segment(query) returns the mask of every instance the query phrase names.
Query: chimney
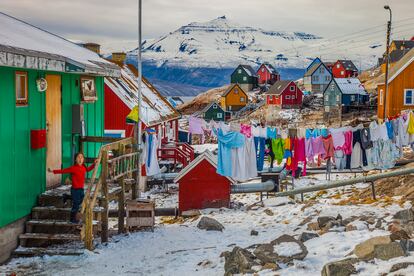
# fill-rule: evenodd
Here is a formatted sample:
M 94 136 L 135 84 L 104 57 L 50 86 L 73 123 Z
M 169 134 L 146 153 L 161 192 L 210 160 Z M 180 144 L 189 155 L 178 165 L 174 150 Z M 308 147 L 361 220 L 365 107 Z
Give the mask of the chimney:
M 100 45 L 96 43 L 84 43 L 83 46 L 84 47 L 98 54 L 99 56 L 100 54 Z
M 112 53 L 112 57 L 111 59 L 116 62 L 119 63 L 124 64 L 124 63 L 126 59 L 126 53 L 124 52 L 114 52 Z

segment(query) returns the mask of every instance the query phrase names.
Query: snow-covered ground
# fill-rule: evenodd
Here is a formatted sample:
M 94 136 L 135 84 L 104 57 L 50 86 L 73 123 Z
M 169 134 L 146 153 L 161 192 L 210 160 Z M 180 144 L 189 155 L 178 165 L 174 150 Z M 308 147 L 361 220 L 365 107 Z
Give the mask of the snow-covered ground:
M 366 215 L 391 221 L 392 215 L 403 208 L 411 207 L 407 202 L 403 207 L 397 204 L 386 204 L 381 200 L 370 205 L 340 205 L 336 203 L 345 198 L 353 189 L 366 187 L 362 184 L 343 188 L 335 189 L 325 193 L 313 193 L 305 196 L 316 200 L 302 202 L 287 198 L 269 198 L 264 200 L 263 205 L 259 204 L 259 194 L 244 194 L 232 195 L 233 209 L 207 209 L 202 211 L 203 215 L 207 215 L 221 222 L 226 229 L 222 232 L 201 230 L 197 228 L 198 218 L 178 219 L 157 218 L 157 225 L 154 232 L 139 232 L 116 236 L 106 245 L 101 245 L 93 252 L 85 252 L 84 256 L 70 257 L 59 256 L 39 258 L 15 259 L 5 266 L 0 267 L 0 273 L 7 271 L 25 271 L 29 273 L 37 272 L 42 275 L 207 275 L 224 275 L 224 259 L 219 255 L 225 251 L 231 251 L 234 246 L 247 247 L 254 244 L 270 242 L 283 234 L 297 236 L 306 230 L 307 224 L 301 222 L 310 217 L 310 221 L 315 221 L 318 216 L 330 215 L 335 216 L 339 214 L 344 218 Z M 358 230 L 346 232 L 343 228 L 339 227 L 316 238 L 304 242 L 309 252 L 304 261 L 295 261 L 293 266 L 282 266 L 277 275 L 319 275 L 324 264 L 328 262 L 345 258 L 357 244 L 375 236 L 386 235 L 388 231 L 376 229 L 365 222 L 356 220 L 353 224 Z M 388 272 L 393 264 L 405 261 L 414 261 L 414 255 L 384 261 L 376 260 L 370 263 L 356 263 L 359 275 L 378 275 Z M 160 207 L 172 207 L 176 205 L 177 194 L 153 193 L 151 195 Z M 325 175 L 308 176 L 295 181 L 295 188 L 324 182 Z M 332 175 L 332 179 L 341 179 L 354 176 L 349 174 Z M 258 275 L 276 275 L 272 270 L 262 270 Z M 408 275 L 414 273 L 414 267 L 404 270 Z M 295 253 L 294 247 L 285 251 L 286 255 Z M 257 236 L 251 236 L 251 230 L 259 231 Z M 277 251 L 284 250 L 281 246 Z

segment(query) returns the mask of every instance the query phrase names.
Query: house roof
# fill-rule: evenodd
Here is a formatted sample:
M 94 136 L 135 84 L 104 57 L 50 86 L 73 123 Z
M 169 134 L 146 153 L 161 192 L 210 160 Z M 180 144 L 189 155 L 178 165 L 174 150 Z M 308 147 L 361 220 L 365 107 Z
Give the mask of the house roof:
M 358 70 L 354 63 L 350 60 L 338 60 L 338 62 L 340 62 L 342 64 L 346 71 L 347 70 L 354 71 L 358 71 Z
M 352 94 L 367 95 L 367 93 L 364 87 L 358 78 L 335 78 L 334 80 L 343 94 Z
M 207 150 L 204 152 L 196 158 L 188 165 L 182 170 L 180 172 L 174 180 L 175 183 L 180 182 L 178 181 L 194 168 L 203 160 L 209 161 L 208 162 L 217 169 L 217 157 L 212 154 L 209 150 Z M 233 184 L 237 183 L 236 182 L 236 181 L 230 177 L 225 177 Z
M 224 112 L 225 111 L 221 108 L 220 104 L 219 104 L 215 101 L 212 102 L 202 109 L 200 113 L 204 113 L 208 111 L 211 107 L 212 106 L 215 104 Z
M 406 49 L 402 50 L 398 49 L 393 51 L 390 53 L 390 58 L 389 62 L 392 63 L 394 63 L 400 60 L 404 55 L 410 51 L 410 49 Z M 385 58 L 384 57 L 380 57 L 382 58 L 379 58 L 379 63 L 382 64 L 385 62 Z
M 403 48 L 409 49 L 414 48 L 414 41 L 412 40 L 393 40 L 392 43 L 394 43 L 397 49 L 400 50 L 403 45 L 405 47 Z
M 261 65 L 265 66 L 268 71 L 272 74 L 279 74 L 277 70 L 270 64 L 268 63 L 264 63 Z M 260 66 L 258 70 L 259 70 L 261 66 Z
M 395 63 L 395 65 L 390 68 L 389 75 L 390 76 L 389 79 L 388 83 L 389 83 L 395 79 L 400 73 L 414 61 L 414 48 L 412 48 L 409 52 L 404 55 L 399 61 Z
M 318 57 L 317 57 L 313 59 L 311 63 L 307 66 L 306 70 L 308 70 L 314 65 L 318 63 L 321 63 L 322 62 L 320 58 Z
M 328 71 L 328 69 L 324 63 L 320 62 L 315 64 L 311 67 L 310 67 L 308 71 L 304 73 L 306 74 L 304 75 L 305 77 L 308 76 L 312 76 L 315 71 L 316 73 L 316 71 L 320 66 L 324 66 Z
M 59 36 L 39 28 L 16 18 L 0 12 L 0 65 L 13 67 L 64 72 L 78 73 L 95 75 L 110 76 L 120 76 L 120 68 L 114 64 L 107 61 L 94 52 L 89 50 Z
M 269 88 L 269 90 L 264 94 L 273 95 L 280 95 L 285 89 L 292 81 L 290 80 L 280 80 L 276 82 Z
M 240 65 L 238 66 L 242 67 L 249 76 L 256 76 L 256 71 L 249 65 Z
M 143 84 L 142 86 L 142 100 L 141 107 L 142 105 L 141 120 L 148 128 L 163 122 L 172 120 L 180 117 L 180 113 L 175 109 L 172 106 L 158 91 L 144 76 L 142 79 Z M 138 85 L 137 81 L 138 71 L 133 65 L 128 64 L 120 64 L 121 68 L 121 78 L 107 77 L 105 79 L 105 84 L 131 109 L 138 105 Z
M 234 85 L 230 85 L 227 89 L 222 95 L 222 97 L 226 97 L 227 96 L 229 92 L 231 92 L 234 87 L 237 86 L 239 90 L 243 92 L 243 93 L 247 95 L 245 91 L 237 84 L 232 84 Z

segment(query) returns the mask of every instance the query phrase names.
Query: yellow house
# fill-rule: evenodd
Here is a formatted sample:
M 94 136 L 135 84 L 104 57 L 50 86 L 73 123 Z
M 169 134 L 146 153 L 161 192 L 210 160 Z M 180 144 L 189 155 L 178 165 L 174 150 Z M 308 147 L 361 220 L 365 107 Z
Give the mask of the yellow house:
M 220 104 L 222 108 L 226 111 L 231 111 L 229 112 L 237 111 L 241 109 L 247 105 L 248 101 L 248 97 L 247 95 L 241 87 L 237 84 L 233 84 L 227 89 L 221 97 L 220 100 Z

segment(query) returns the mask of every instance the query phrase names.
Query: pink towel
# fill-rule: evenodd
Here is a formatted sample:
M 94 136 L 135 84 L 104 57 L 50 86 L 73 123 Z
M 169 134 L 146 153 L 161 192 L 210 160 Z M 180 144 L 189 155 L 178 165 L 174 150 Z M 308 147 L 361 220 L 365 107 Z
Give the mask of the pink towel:
M 240 127 L 240 133 L 244 134 L 247 138 L 251 138 L 252 136 L 252 130 L 251 125 L 241 124 Z
M 345 155 L 349 155 L 352 154 L 352 145 L 353 135 L 352 131 L 348 131 L 344 133 L 345 139 L 345 143 L 342 149 Z

